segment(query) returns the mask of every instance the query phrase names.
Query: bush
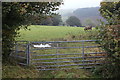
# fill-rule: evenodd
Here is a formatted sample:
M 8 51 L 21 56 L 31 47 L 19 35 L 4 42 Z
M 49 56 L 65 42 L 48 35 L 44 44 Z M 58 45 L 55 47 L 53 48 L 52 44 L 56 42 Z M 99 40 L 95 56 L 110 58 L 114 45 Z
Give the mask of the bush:
M 119 77 L 120 75 L 120 45 L 119 47 L 120 40 L 120 36 L 119 38 L 120 32 L 119 33 L 120 29 L 120 25 L 100 25 L 98 29 L 99 33 L 97 37 L 98 40 L 100 40 L 100 42 L 98 42 L 106 52 L 108 56 L 105 61 L 106 64 L 104 64 L 100 67 L 95 69 L 94 72 L 95 75 L 101 75 L 103 77 L 108 78 Z

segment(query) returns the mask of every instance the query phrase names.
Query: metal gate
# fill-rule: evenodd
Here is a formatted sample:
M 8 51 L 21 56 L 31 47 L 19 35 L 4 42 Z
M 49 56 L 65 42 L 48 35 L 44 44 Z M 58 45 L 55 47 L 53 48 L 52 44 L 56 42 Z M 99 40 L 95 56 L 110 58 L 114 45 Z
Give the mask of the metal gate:
M 71 69 L 75 68 L 77 69 L 81 69 L 92 68 L 98 66 L 99 66 L 104 63 L 104 60 L 106 56 L 105 52 L 100 48 L 101 46 L 95 43 L 97 41 L 95 40 L 82 40 L 78 41 L 58 41 L 42 42 L 25 42 L 27 43 L 21 45 L 24 45 L 26 47 L 25 50 L 20 51 L 19 49 L 18 51 L 18 46 L 20 46 L 20 44 L 16 46 L 16 54 L 22 53 L 26 55 L 24 57 L 19 55 L 19 56 L 22 60 L 23 58 L 25 63 L 21 63 L 19 64 L 26 65 L 33 65 L 39 70 L 54 70 Z

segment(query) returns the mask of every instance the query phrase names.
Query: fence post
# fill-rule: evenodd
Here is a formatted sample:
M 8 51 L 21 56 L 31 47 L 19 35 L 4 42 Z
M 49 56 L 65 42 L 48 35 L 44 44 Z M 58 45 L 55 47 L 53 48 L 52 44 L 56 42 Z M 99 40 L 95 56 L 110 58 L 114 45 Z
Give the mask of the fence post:
M 83 59 L 82 57 L 83 61 L 82 59 L 83 67 L 84 69 L 84 57 L 85 59 L 84 52 L 84 40 L 82 43 L 82 55 Z
M 26 54 L 27 60 L 27 64 L 29 67 L 30 63 L 30 42 L 28 42 L 27 45 L 27 56 Z

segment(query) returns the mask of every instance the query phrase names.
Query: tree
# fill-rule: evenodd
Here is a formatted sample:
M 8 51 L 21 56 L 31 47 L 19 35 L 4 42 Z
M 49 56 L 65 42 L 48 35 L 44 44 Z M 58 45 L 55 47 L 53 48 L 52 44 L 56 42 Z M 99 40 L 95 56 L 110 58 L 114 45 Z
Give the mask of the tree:
M 12 49 L 14 45 L 13 45 L 15 40 L 15 36 L 16 37 L 18 33 L 17 32 L 21 27 L 25 27 L 23 28 L 27 29 L 27 25 L 31 24 L 33 20 L 34 21 L 39 20 L 41 21 L 44 16 L 47 15 L 51 15 L 53 14 L 52 11 L 55 11 L 59 9 L 58 6 L 62 4 L 61 2 L 30 2 L 32 3 L 28 2 L 3 2 L 2 5 L 2 32 L 3 30 L 2 35 L 2 47 L 3 47 L 2 49 L 3 61 L 7 59 L 8 59 L 9 56 Z M 36 15 L 38 16 L 34 19 L 30 16 L 34 16 L 32 15 Z
M 58 26 L 62 21 L 61 16 L 57 14 L 49 16 L 45 16 L 47 17 L 45 18 L 40 22 L 41 21 L 37 22 L 37 24 L 44 25 L 49 25 Z
M 40 21 L 35 24 L 42 25 L 47 25 L 58 26 L 62 21 L 61 16 L 57 14 L 53 14 L 55 15 L 47 16 L 46 15 L 46 19 L 45 17 L 40 23 Z
M 81 26 L 80 20 L 78 18 L 74 16 L 70 16 L 66 21 L 67 24 L 71 26 L 77 26 L 77 27 Z
M 120 24 L 120 1 L 118 2 L 101 2 L 101 5 L 100 10 L 99 10 L 102 16 L 103 17 L 107 20 L 110 25 L 115 24 Z
M 40 23 L 40 25 L 52 25 L 53 23 L 51 17 L 47 16 L 49 17 L 44 18 Z M 39 24 L 39 23 L 38 22 L 38 24 Z
M 58 26 L 62 21 L 61 16 L 57 14 L 58 15 L 54 15 L 53 14 L 52 19 L 53 24 L 51 25 L 56 26 Z
M 105 25 L 102 21 L 101 24 L 102 25 L 98 27 L 98 30 L 99 32 L 97 36 L 97 40 L 98 39 L 102 41 L 98 42 L 102 47 L 104 49 L 108 56 L 105 61 L 106 63 L 107 64 L 103 64 L 99 69 L 96 69 L 95 73 L 98 74 L 99 74 L 103 77 L 111 78 L 118 77 L 119 79 L 120 73 L 120 63 L 119 65 L 120 61 L 120 39 L 119 34 L 120 36 L 120 21 L 119 23 L 120 19 L 120 2 L 102 2 L 101 5 L 100 11 L 102 16 L 109 22 L 106 24 Z

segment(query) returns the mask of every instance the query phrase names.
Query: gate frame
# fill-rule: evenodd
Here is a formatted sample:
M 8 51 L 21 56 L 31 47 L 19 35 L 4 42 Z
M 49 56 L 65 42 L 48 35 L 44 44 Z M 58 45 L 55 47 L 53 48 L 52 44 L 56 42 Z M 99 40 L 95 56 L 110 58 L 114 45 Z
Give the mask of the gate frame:
M 83 65 L 83 70 L 85 68 L 84 65 L 85 65 L 85 53 L 84 53 L 84 48 L 94 48 L 94 47 L 101 47 L 101 46 L 86 46 L 86 47 L 84 45 L 85 42 L 94 42 L 99 40 L 79 40 L 79 41 L 46 41 L 46 42 L 30 42 L 30 41 L 16 41 L 16 42 L 27 42 L 27 44 L 26 44 L 26 51 L 25 52 L 26 53 L 26 59 L 27 61 L 26 61 L 26 64 L 27 66 L 30 66 L 31 63 L 31 57 L 30 57 L 30 46 L 32 43 L 57 43 L 57 45 L 56 48 L 54 48 L 54 49 L 56 49 L 56 54 L 58 54 L 58 49 L 61 49 L 63 47 L 59 48 L 59 43 L 83 42 L 81 44 L 82 44 L 82 47 L 79 47 L 79 48 L 82 48 L 82 53 L 81 53 L 82 54 L 82 65 Z M 15 52 L 16 52 L 16 55 L 19 51 L 18 51 L 18 46 L 20 46 L 16 43 Z M 78 47 L 70 47 L 70 48 L 78 48 Z M 25 64 L 21 63 L 20 64 L 26 65 Z M 103 51 L 102 53 L 104 53 Z M 52 48 L 53 49 L 53 48 Z M 56 55 L 57 56 L 57 55 Z

